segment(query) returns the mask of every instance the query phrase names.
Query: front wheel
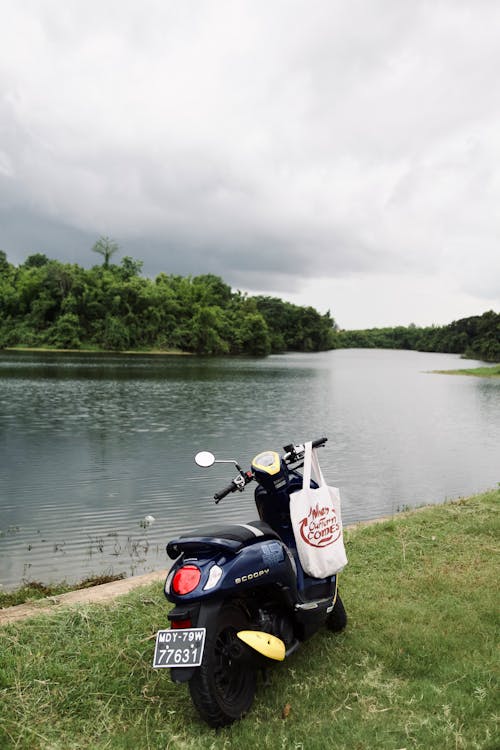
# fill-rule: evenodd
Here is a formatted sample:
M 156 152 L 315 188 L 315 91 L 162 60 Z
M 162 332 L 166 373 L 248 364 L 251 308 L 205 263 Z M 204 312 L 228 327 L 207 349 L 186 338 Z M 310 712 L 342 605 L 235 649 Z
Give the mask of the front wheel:
M 345 629 L 347 622 L 347 615 L 343 603 L 338 592 L 333 609 L 328 616 L 326 621 L 326 625 L 328 629 L 334 632 L 339 632 Z
M 234 603 L 222 606 L 213 633 L 207 632 L 204 656 L 201 666 L 197 668 L 189 683 L 192 700 L 201 717 L 212 727 L 219 727 L 230 724 L 244 715 L 252 705 L 256 688 L 256 670 L 249 664 L 234 657 L 240 650 L 236 632 L 249 628 L 249 621 L 243 610 Z

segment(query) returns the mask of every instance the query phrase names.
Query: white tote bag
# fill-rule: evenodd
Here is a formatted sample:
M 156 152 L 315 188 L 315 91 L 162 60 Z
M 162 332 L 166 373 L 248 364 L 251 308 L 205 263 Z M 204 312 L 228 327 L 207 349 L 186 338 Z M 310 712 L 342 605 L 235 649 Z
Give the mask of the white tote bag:
M 347 563 L 343 539 L 339 490 L 326 484 L 317 458 L 316 451 L 312 449 L 312 442 L 307 442 L 305 448 L 303 479 L 303 489 L 290 494 L 290 514 L 299 557 L 302 567 L 308 575 L 318 578 L 325 578 L 341 571 Z M 311 475 L 312 471 L 319 488 L 311 488 Z

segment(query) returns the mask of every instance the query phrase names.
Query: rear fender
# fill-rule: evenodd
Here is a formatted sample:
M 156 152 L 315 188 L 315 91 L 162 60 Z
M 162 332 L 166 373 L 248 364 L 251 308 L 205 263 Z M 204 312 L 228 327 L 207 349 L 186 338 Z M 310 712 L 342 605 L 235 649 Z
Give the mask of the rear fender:
M 211 601 L 196 605 L 196 609 L 188 607 L 177 606 L 169 613 L 168 617 L 170 621 L 191 619 L 192 627 L 202 628 L 206 628 L 208 632 L 215 628 L 219 612 L 222 605 L 222 601 Z M 174 683 L 183 683 L 189 681 L 195 672 L 196 667 L 184 668 L 175 667 L 170 670 L 170 674 L 171 678 Z

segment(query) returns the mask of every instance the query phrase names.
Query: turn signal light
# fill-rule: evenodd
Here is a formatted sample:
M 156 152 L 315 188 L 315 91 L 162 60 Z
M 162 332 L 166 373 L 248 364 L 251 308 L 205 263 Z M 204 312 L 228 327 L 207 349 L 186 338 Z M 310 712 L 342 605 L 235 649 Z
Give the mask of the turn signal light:
M 180 595 L 184 595 L 190 593 L 195 590 L 199 583 L 201 578 L 201 572 L 198 567 L 191 565 L 185 565 L 176 572 L 172 581 L 172 588 L 175 594 Z

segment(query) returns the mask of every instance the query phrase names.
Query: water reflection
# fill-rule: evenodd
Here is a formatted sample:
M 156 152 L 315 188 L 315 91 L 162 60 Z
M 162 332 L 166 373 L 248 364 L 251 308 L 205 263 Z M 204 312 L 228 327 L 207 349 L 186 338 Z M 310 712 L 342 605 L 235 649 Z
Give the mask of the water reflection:
M 499 381 L 428 374 L 430 370 L 457 367 L 457 356 L 349 349 L 317 355 L 289 355 L 264 359 L 202 359 L 188 357 L 62 354 L 0 353 L 0 448 L 2 459 L 0 486 L 0 583 L 10 585 L 25 577 L 47 580 L 74 579 L 105 570 L 139 572 L 165 566 L 165 539 L 196 524 L 231 518 L 243 521 L 254 515 L 251 491 L 232 497 L 216 508 L 211 501 L 212 493 L 231 478 L 228 468 L 219 466 L 204 472 L 193 464 L 192 457 L 201 448 L 248 463 L 256 451 L 326 434 L 330 440 L 320 459 L 330 482 L 341 487 L 346 522 L 392 513 L 402 506 L 438 501 L 496 485 L 499 479 L 500 393 Z M 157 519 L 153 527 L 144 529 L 139 523 L 149 513 Z

